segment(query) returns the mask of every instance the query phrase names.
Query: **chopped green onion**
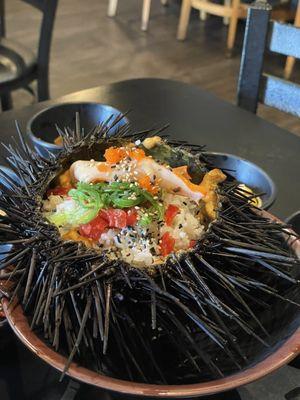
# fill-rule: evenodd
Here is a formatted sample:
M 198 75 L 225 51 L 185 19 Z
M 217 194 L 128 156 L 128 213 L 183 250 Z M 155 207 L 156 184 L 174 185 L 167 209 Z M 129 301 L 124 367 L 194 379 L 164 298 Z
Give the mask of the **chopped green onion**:
M 143 227 L 145 227 L 149 225 L 152 221 L 152 219 L 149 215 L 143 214 L 140 219 L 139 221 L 139 225 Z
M 96 217 L 101 209 L 110 207 L 121 208 L 130 208 L 146 202 L 151 204 L 150 211 L 157 213 L 159 220 L 163 219 L 164 211 L 162 205 L 148 192 L 137 185 L 129 182 L 120 182 L 88 184 L 88 183 L 78 182 L 76 189 L 71 189 L 68 194 L 76 203 L 76 207 L 71 211 L 51 214 L 48 219 L 56 225 L 61 226 L 65 224 L 82 224 L 87 223 Z
M 163 220 L 164 216 L 164 208 L 162 204 L 155 200 L 154 199 L 152 195 L 148 192 L 144 195 L 147 200 L 151 203 L 152 207 L 151 207 L 153 211 L 157 213 L 158 217 L 159 220 Z
M 114 206 L 118 207 L 119 208 L 129 208 L 137 205 L 142 203 L 143 202 L 143 198 L 142 196 L 138 196 L 134 198 L 131 199 L 130 196 L 127 195 L 121 196 L 115 193 L 111 199 L 111 200 Z
M 62 210 L 52 213 L 48 213 L 46 216 L 49 221 L 57 226 L 63 226 L 65 225 L 76 226 L 87 223 L 95 218 L 94 209 L 90 210 L 79 206 L 75 204 L 75 207 L 66 211 L 67 210 Z

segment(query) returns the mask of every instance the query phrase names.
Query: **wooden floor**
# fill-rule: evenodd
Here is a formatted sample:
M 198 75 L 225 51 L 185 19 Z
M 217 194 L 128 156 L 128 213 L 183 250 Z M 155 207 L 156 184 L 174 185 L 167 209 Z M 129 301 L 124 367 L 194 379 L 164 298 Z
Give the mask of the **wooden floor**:
M 107 0 L 60 0 L 55 26 L 50 70 L 51 88 L 51 97 L 54 98 L 74 91 L 126 79 L 141 77 L 154 77 L 167 78 L 189 82 L 209 91 L 221 98 L 235 103 L 236 86 L 240 59 L 240 53 L 244 24 L 240 23 L 236 55 L 232 58 L 225 58 L 225 48 L 227 29 L 219 17 L 209 17 L 206 22 L 200 22 L 197 13 L 193 13 L 187 41 L 178 43 L 175 38 L 180 6 L 179 0 L 170 1 L 169 7 L 162 7 L 159 0 L 153 0 L 149 32 L 145 33 L 140 30 L 140 22 L 141 0 L 124 0 L 119 2 L 118 16 L 113 20 L 106 16 Z M 39 13 L 19 0 L 7 0 L 7 25 L 8 37 L 16 39 L 33 48 L 36 44 L 38 35 Z M 259 115 L 295 133 L 300 135 L 300 124 L 298 119 L 263 106 L 259 109 Z M 278 75 L 282 74 L 283 59 L 273 57 L 267 61 L 266 69 Z M 21 107 L 30 103 L 31 99 L 27 93 L 19 91 L 14 94 L 15 107 Z

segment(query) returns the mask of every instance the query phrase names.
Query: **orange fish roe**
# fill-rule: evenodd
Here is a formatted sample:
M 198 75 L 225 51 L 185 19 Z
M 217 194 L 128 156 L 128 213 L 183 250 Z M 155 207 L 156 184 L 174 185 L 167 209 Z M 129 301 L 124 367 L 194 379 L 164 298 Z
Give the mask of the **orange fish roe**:
M 137 148 L 134 149 L 129 151 L 129 157 L 133 159 L 138 160 L 138 161 L 146 157 L 144 150 Z
M 108 163 L 115 164 L 119 162 L 124 158 L 126 157 L 126 153 L 125 150 L 118 147 L 110 147 L 105 150 L 104 157 Z
M 111 147 L 105 150 L 104 157 L 107 162 L 112 164 L 116 164 L 120 162 L 123 159 L 127 157 L 134 159 L 138 161 L 146 157 L 145 152 L 141 149 L 137 148 L 133 148 L 130 146 L 126 147 L 128 148 L 118 147 Z
M 149 193 L 154 194 L 158 193 L 158 187 L 154 184 L 151 183 L 151 180 L 149 176 L 145 175 L 142 175 L 138 180 L 139 186 L 144 189 L 148 191 Z

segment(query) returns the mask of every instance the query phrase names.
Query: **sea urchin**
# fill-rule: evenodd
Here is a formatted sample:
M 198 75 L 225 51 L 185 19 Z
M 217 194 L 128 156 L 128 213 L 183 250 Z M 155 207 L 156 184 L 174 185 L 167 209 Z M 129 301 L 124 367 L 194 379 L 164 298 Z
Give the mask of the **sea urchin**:
M 71 236 L 63 236 L 56 219 L 45 213 L 45 202 L 50 190 L 52 194 L 60 177 L 79 160 L 101 162 L 107 149 L 125 148 L 130 143 L 167 169 L 184 168 L 192 178 L 193 184 L 199 186 L 213 168 L 203 155 L 201 146 L 192 146 L 185 143 L 156 139 L 158 131 L 131 132 L 129 126 L 124 126 L 113 136 L 109 136 L 114 122 L 108 122 L 85 134 L 80 129 L 60 131 L 64 147 L 59 155 L 45 159 L 30 149 L 19 132 L 20 145 L 15 148 L 8 146 L 10 154 L 8 161 L 20 179 L 21 186 L 0 173 L 7 184 L 1 187 L 0 209 L 4 212 L 0 222 L 0 242 L 13 245 L 1 263 L 2 278 L 15 284 L 10 292 L 2 290 L 2 295 L 10 298 L 11 303 L 20 302 L 33 330 L 42 337 L 57 351 L 68 356 L 65 372 L 73 359 L 89 368 L 114 377 L 149 383 L 180 383 L 197 382 L 228 374 L 249 365 L 262 353 L 265 346 L 276 344 L 276 331 L 298 311 L 299 293 L 299 262 L 287 242 L 296 239 L 283 224 L 273 221 L 252 205 L 245 193 L 232 178 L 220 179 L 210 193 L 210 202 L 202 203 L 201 222 L 205 229 L 189 247 L 177 252 L 173 247 L 163 255 L 153 255 L 160 261 L 144 267 L 119 253 L 112 258 L 106 248 L 88 246 L 87 241 Z M 152 212 L 157 195 L 146 186 L 132 192 L 126 187 L 126 196 L 98 197 L 107 193 L 107 186 L 100 184 L 91 203 L 91 193 L 76 187 L 65 192 L 84 206 L 97 205 L 96 214 L 91 213 L 85 223 L 97 214 L 101 207 L 111 207 L 115 204 L 133 206 L 143 201 Z M 142 140 L 155 136 L 154 145 L 148 144 Z M 116 174 L 119 183 L 125 181 Z M 120 170 L 127 169 L 125 162 Z

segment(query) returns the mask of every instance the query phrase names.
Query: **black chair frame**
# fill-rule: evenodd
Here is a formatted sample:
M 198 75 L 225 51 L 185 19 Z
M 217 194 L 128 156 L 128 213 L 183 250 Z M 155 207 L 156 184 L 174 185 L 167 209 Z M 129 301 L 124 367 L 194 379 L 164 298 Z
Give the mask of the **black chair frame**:
M 27 74 L 11 81 L 0 84 L 0 89 L 2 105 L 2 109 L 8 109 L 11 105 L 11 100 L 10 96 L 12 91 L 21 88 L 28 87 L 29 84 L 35 80 L 37 80 L 37 95 L 38 101 L 49 100 L 49 67 L 50 51 L 52 39 L 52 35 L 54 23 L 58 0 L 21 0 L 36 8 L 43 13 L 41 24 L 37 55 L 37 61 L 32 70 Z M 1 27 L 0 33 L 0 37 L 5 35 L 5 23 L 4 16 L 0 22 Z M 2 3 L 2 8 L 3 12 L 2 15 L 4 15 L 4 0 L 0 0 L 0 8 Z
M 5 36 L 5 17 L 4 19 L 5 12 L 4 5 L 5 7 L 4 0 L 0 0 L 0 38 Z

